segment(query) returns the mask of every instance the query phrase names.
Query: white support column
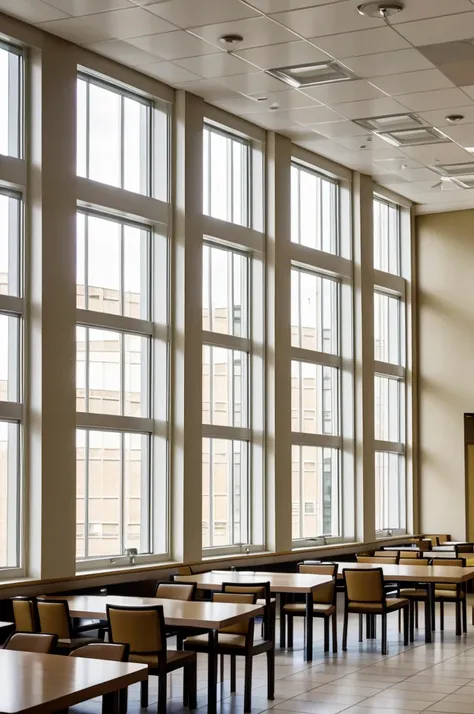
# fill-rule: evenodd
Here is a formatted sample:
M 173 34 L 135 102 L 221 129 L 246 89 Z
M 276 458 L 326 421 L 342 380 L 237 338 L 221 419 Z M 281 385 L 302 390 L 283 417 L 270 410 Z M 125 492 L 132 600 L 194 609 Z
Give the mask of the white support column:
M 30 388 L 30 400 L 27 404 L 28 436 L 29 446 L 26 467 L 28 523 L 27 550 L 28 555 L 27 570 L 29 575 L 46 579 L 72 577 L 75 573 L 76 535 L 75 377 L 76 345 L 75 325 L 76 303 L 76 247 L 75 242 L 76 220 L 76 67 L 74 46 L 49 35 L 44 41 L 42 52 L 31 52 L 30 89 L 31 130 L 28 150 L 29 166 L 29 199 L 27 223 L 27 270 L 29 274 L 30 293 L 28 297 L 29 331 L 27 342 L 28 369 L 27 378 Z
M 171 366 L 173 450 L 171 457 L 171 552 L 174 559 L 188 562 L 199 561 L 202 555 L 202 335 L 202 228 L 203 174 L 203 100 L 179 90 L 176 94 L 175 121 L 175 202 L 174 235 L 172 251 L 172 267 L 174 287 L 172 294 L 172 308 L 174 317 L 172 338 L 174 359 Z
M 268 133 L 267 146 L 267 324 L 267 387 L 266 391 L 267 427 L 266 490 L 266 539 L 268 550 L 281 551 L 292 550 L 292 520 L 291 397 L 291 266 L 290 256 L 291 236 L 291 140 L 276 133 Z
M 375 537 L 375 463 L 374 440 L 374 298 L 373 261 L 373 183 L 371 177 L 363 174 L 354 173 L 353 190 L 354 262 L 355 348 L 355 414 L 356 436 L 355 470 L 356 490 L 356 537 L 362 541 L 373 541 Z

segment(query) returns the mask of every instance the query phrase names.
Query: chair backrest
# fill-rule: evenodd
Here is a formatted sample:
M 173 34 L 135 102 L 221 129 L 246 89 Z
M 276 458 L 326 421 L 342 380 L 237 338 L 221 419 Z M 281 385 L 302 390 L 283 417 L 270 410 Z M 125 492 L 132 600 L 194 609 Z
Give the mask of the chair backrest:
M 124 662 L 128 660 L 129 650 L 129 644 L 105 643 L 89 643 L 70 652 L 69 656 L 76 657 Z
M 337 591 L 336 590 L 336 579 L 338 564 L 336 563 L 313 564 L 303 563 L 298 563 L 298 572 L 303 573 L 326 575 L 332 577 L 332 581 L 320 586 L 313 594 L 313 602 L 317 604 L 336 604 Z
M 474 547 L 472 543 L 467 543 L 469 544 L 464 544 L 455 546 L 455 550 L 456 556 L 461 553 L 473 553 L 474 549 Z
M 50 600 L 38 598 L 37 602 L 40 631 L 44 633 L 55 634 L 60 639 L 69 639 L 72 635 L 72 629 L 68 603 L 66 600 Z
M 257 599 L 265 599 L 265 607 L 269 607 L 271 598 L 270 589 L 270 582 L 252 583 L 247 584 L 245 583 L 222 582 L 222 593 L 231 593 L 254 594 Z
M 11 600 L 15 625 L 15 629 L 20 632 L 26 632 L 33 633 L 38 631 L 38 617 L 36 599 L 33 597 L 16 596 L 11 598 Z
M 415 566 L 413 567 L 422 566 L 428 566 L 430 563 L 430 559 L 426 558 L 400 558 L 399 565 L 410 566 Z
M 465 562 L 463 558 L 433 558 L 433 566 L 445 566 L 464 567 Z
M 424 538 L 426 540 L 430 541 L 430 542 L 432 546 L 439 546 L 439 537 L 436 535 L 425 535 Z
M 137 607 L 114 606 L 106 604 L 110 643 L 129 644 L 130 654 L 153 654 L 166 653 L 166 637 L 163 610 L 163 606 Z
M 396 551 L 392 551 L 378 550 L 379 551 L 374 551 L 373 557 L 380 557 L 384 558 L 389 557 L 397 557 L 397 555 Z
M 399 555 L 400 559 L 417 559 L 421 557 L 421 552 L 422 551 L 418 550 L 407 549 L 407 550 L 400 551 Z
M 345 585 L 346 599 L 347 603 L 353 602 L 364 603 L 376 603 L 385 604 L 385 597 L 383 573 L 382 568 L 376 568 L 368 570 L 358 569 L 349 569 L 343 569 L 343 574 Z
M 247 604 L 255 604 L 257 599 L 257 593 L 251 593 L 221 592 L 215 592 L 212 597 L 213 602 L 221 602 Z M 253 638 L 253 619 L 249 619 L 221 629 L 220 632 L 226 634 L 235 634 L 245 636 L 252 634 L 252 640 Z
M 23 632 L 14 632 L 9 638 L 5 644 L 3 649 L 30 652 L 48 654 L 53 652 L 56 648 L 58 637 L 54 634 Z
M 378 557 L 362 556 L 357 555 L 357 563 L 377 563 L 381 565 L 396 565 L 398 562 L 398 556 L 382 558 Z
M 191 575 L 192 574 L 192 570 L 190 566 L 181 566 L 176 569 L 176 575 L 181 576 Z
M 160 598 L 164 598 L 180 600 L 190 601 L 195 599 L 196 583 L 173 583 L 167 582 L 165 583 L 157 583 L 155 591 L 155 597 Z

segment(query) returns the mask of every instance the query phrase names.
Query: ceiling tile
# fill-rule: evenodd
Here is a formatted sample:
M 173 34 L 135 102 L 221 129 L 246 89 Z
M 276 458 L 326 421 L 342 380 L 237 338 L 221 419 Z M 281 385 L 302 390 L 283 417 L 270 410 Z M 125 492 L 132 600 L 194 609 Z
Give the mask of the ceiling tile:
M 348 58 L 344 59 L 343 64 L 357 74 L 363 77 L 376 77 L 423 70 L 433 68 L 432 63 L 425 58 L 421 53 L 413 49 L 408 49 L 389 52 L 383 52 L 381 53 Z
M 252 115 L 252 121 L 269 130 L 276 131 L 287 131 L 296 126 L 289 115 L 285 112 L 268 112 L 256 115 Z
M 453 140 L 459 144 L 464 148 L 469 147 L 474 147 L 474 123 L 457 126 L 443 127 L 443 132 Z
M 258 105 L 261 104 L 254 98 L 240 95 L 237 97 L 232 97 L 213 100 L 216 105 L 234 114 L 239 115 L 262 112 L 262 107 Z
M 472 82 L 474 75 L 474 57 L 473 59 L 455 62 L 440 66 L 441 72 L 456 85 L 461 87 Z M 473 48 L 472 47 L 474 53 L 474 46 Z
M 462 87 L 462 91 L 466 94 L 472 99 L 474 99 L 474 85 L 470 85 L 468 86 L 464 86 Z
M 374 135 L 369 135 L 369 136 L 346 138 L 341 137 L 337 139 L 337 143 L 345 147 L 354 151 L 358 151 L 361 150 L 385 159 L 393 159 L 400 158 L 401 154 L 400 150 L 396 147 L 392 146 L 382 139 Z
M 236 92 L 222 85 L 221 83 L 214 79 L 203 79 L 195 81 L 182 83 L 176 83 L 176 87 L 187 91 L 201 97 L 210 102 L 232 99 L 238 99 L 242 97 Z
M 258 17 L 249 19 L 190 28 L 189 31 L 195 35 L 215 44 L 217 47 L 221 47 L 219 40 L 221 36 L 229 33 L 242 35 L 243 40 L 239 47 L 242 50 L 248 48 L 287 42 L 295 40 L 295 35 L 285 28 L 273 22 L 266 17 Z
M 262 71 L 254 73 L 236 75 L 221 78 L 222 84 L 238 92 L 245 94 L 261 94 L 267 96 L 267 92 L 273 92 L 288 91 L 288 85 L 281 81 Z
M 456 144 L 452 143 L 442 143 L 444 144 L 417 146 L 415 147 L 404 147 L 403 151 L 408 156 L 427 166 L 433 165 L 438 162 L 441 163 L 447 163 L 466 162 L 473 159 L 471 155 Z
M 292 114 L 294 121 L 304 126 L 313 125 L 315 126 L 315 131 L 318 131 L 317 124 L 320 123 L 346 123 L 342 116 L 328 107 L 322 105 L 320 106 L 306 107 L 294 110 L 292 110 Z
M 353 80 L 306 88 L 302 89 L 305 93 L 321 102 L 329 104 L 335 104 L 352 101 L 372 99 L 385 96 L 385 94 L 365 80 Z
M 323 51 L 339 59 L 396 50 L 406 49 L 410 47 L 409 43 L 388 27 L 382 27 L 376 29 L 366 30 L 335 35 L 330 37 L 312 38 L 309 40 Z
M 34 24 L 47 21 L 65 18 L 67 14 L 40 0 L 0 0 L 0 10 L 13 16 Z
M 174 86 L 177 83 L 199 80 L 200 78 L 198 75 L 171 62 L 156 62 L 139 67 L 141 71 L 164 82 L 170 83 Z
M 261 17 L 260 13 L 238 0 L 169 0 L 147 6 L 147 10 L 182 28 L 189 28 L 195 26 L 208 25 L 212 23 L 219 23 L 254 17 Z
M 299 64 L 324 61 L 328 59 L 327 54 L 305 41 L 297 41 L 254 48 L 236 52 L 235 54 L 257 65 L 263 69 L 268 69 Z
M 393 24 L 399 24 L 419 20 L 441 16 L 472 11 L 472 6 L 469 0 L 439 0 L 404 0 L 404 8 L 402 12 L 392 17 L 390 21 Z
M 79 16 L 133 7 L 133 3 L 128 0 L 47 0 L 48 4 L 63 11 L 69 15 L 74 16 Z
M 244 74 L 245 73 L 255 73 L 257 69 L 255 66 L 233 55 L 223 52 L 180 60 L 176 60 L 176 64 L 205 78 L 213 78 Z
M 337 105 L 337 111 L 349 119 L 354 119 L 375 116 L 381 116 L 391 114 L 403 113 L 406 110 L 404 106 L 388 96 L 387 98 L 350 102 Z
M 370 80 L 374 85 L 388 94 L 395 95 L 449 88 L 453 87 L 452 82 L 437 69 L 430 69 L 428 70 L 400 73 L 388 76 L 371 78 Z
M 142 8 L 135 7 L 128 9 L 120 10 L 49 22 L 40 24 L 40 28 L 80 44 L 109 39 L 125 39 L 139 37 L 156 33 L 164 33 L 174 29 L 173 25 L 149 13 Z
M 317 132 L 329 138 L 333 138 L 344 137 L 348 138 L 354 136 L 362 136 L 367 134 L 367 131 L 353 122 L 345 120 L 346 121 L 336 121 L 324 123 L 320 123 L 312 125 Z
M 268 13 L 275 13 L 321 5 L 329 4 L 327 2 L 342 2 L 346 0 L 248 0 L 249 4 L 263 12 Z
M 450 107 L 448 112 L 446 109 L 441 109 L 424 112 L 419 112 L 418 115 L 425 121 L 433 126 L 440 128 L 452 126 L 446 121 L 446 116 L 450 114 L 459 114 L 465 117 L 461 122 L 465 124 L 470 123 L 474 123 L 474 103 L 469 104 L 471 105 Z
M 397 173 L 393 174 L 387 174 L 385 184 L 393 184 L 406 183 L 411 181 L 415 182 L 428 181 L 432 181 L 434 182 L 439 180 L 439 175 L 427 168 L 422 168 L 401 170 Z
M 467 39 L 474 37 L 474 6 L 473 11 L 469 12 L 426 20 L 397 25 L 397 31 L 404 37 L 416 46 L 430 45 L 431 44 L 449 42 L 454 40 Z
M 181 30 L 160 34 L 149 35 L 144 37 L 132 39 L 128 41 L 135 46 L 160 58 L 171 60 L 186 58 L 206 54 L 215 54 L 216 48 L 211 44 L 184 31 Z
M 305 107 L 314 107 L 319 105 L 319 102 L 311 98 L 296 90 L 289 90 L 270 93 L 266 93 L 266 101 L 258 102 L 256 109 L 258 111 L 265 111 L 273 107 L 276 109 L 295 109 Z M 257 99 L 259 94 L 249 95 L 256 99 Z
M 108 41 L 92 43 L 85 46 L 87 49 L 110 58 L 116 61 L 121 62 L 129 66 L 134 66 L 143 65 L 149 63 L 156 62 L 156 57 L 135 47 L 132 45 L 122 40 L 108 40 Z
M 426 111 L 434 109 L 446 108 L 448 110 L 453 106 L 462 106 L 463 103 L 470 104 L 469 98 L 459 88 L 453 88 L 449 89 L 445 89 L 398 95 L 397 99 L 401 104 L 414 111 Z
M 317 37 L 366 29 L 372 27 L 381 27 L 384 21 L 378 18 L 374 19 L 361 16 L 356 9 L 359 2 L 351 0 L 328 4 L 318 7 L 308 7 L 304 9 L 277 13 L 271 15 L 275 20 L 306 38 Z

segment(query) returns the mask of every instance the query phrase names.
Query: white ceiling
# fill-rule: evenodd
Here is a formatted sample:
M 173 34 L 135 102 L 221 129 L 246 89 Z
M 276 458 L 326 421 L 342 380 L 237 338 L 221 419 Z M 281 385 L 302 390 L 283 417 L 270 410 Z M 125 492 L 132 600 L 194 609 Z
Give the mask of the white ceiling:
M 360 16 L 356 10 L 359 0 L 0 0 L 0 10 L 150 75 L 176 87 L 186 89 L 227 110 L 292 138 L 296 143 L 356 170 L 371 173 L 378 182 L 428 208 L 458 208 L 474 204 L 474 192 L 449 185 L 436 186 L 440 177 L 428 168 L 436 162 L 453 163 L 473 160 L 464 147 L 474 147 L 474 0 L 404 0 L 405 10 L 391 19 L 392 28 L 380 20 Z M 362 117 L 405 112 L 408 108 L 451 138 L 453 143 L 399 149 L 364 131 L 351 120 Z M 276 66 L 323 61 L 330 57 L 341 61 L 360 78 L 351 82 L 294 90 L 263 71 Z M 234 54 L 227 54 L 219 43 L 219 36 L 231 33 L 243 35 L 243 41 Z M 445 116 L 455 113 L 465 115 L 461 123 L 450 127 Z

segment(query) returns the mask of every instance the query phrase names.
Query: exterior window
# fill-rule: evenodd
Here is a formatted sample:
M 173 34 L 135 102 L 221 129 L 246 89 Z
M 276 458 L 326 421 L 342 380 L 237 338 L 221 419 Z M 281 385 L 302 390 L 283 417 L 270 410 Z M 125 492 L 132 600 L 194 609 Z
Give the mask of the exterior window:
M 339 254 L 338 225 L 338 183 L 330 180 L 311 170 L 300 165 L 293 164 L 291 170 L 291 212 L 292 218 L 291 241 L 307 247 L 334 254 Z
M 339 346 L 338 321 L 339 297 L 339 285 L 337 281 L 312 273 L 297 269 L 293 269 L 291 273 L 291 344 L 296 347 L 332 354 L 338 354 Z
M 303 540 L 309 538 L 338 536 L 340 532 L 339 517 L 340 510 L 339 501 L 339 449 L 305 446 L 299 446 L 293 445 L 292 450 L 292 540 Z
M 18 568 L 21 564 L 20 545 L 21 541 L 22 519 L 21 505 L 22 499 L 21 487 L 22 483 L 22 422 L 23 376 L 22 340 L 23 328 L 22 273 L 22 203 L 20 194 L 0 192 L 0 568 Z M 0 87 L 2 80 L 2 63 L 7 52 L 0 48 Z M 2 131 L 0 118 L 0 142 Z
M 203 451 L 202 515 L 203 523 L 202 528 L 203 548 L 247 544 L 250 539 L 248 515 L 249 515 L 248 490 L 249 486 L 248 463 L 248 442 L 211 438 L 203 438 Z
M 22 57 L 21 50 L 5 44 L 0 41 L 0 104 L 1 108 L 0 117 L 0 154 L 20 158 L 22 154 L 22 125 L 23 121 L 22 112 L 23 97 L 22 64 Z
M 404 466 L 404 456 L 398 453 L 376 452 L 375 457 L 376 503 L 376 531 L 401 530 L 406 530 L 406 500 Z
M 338 395 L 339 369 L 312 363 L 292 361 L 292 431 L 297 432 L 337 436 L 339 432 Z
M 144 195 L 152 195 L 151 157 L 151 102 L 141 97 L 86 75 L 78 77 L 77 90 L 77 174 L 82 177 Z
M 149 436 L 144 434 L 109 431 L 77 430 L 77 524 L 76 547 L 78 558 L 89 558 L 120 555 L 128 548 L 136 548 L 139 553 L 150 553 L 150 495 Z
M 246 353 L 234 350 L 217 347 L 203 346 L 203 423 L 239 427 L 248 427 L 247 395 L 248 391 L 248 357 Z
M 398 379 L 375 375 L 375 440 L 401 442 L 401 434 L 402 428 L 401 421 L 403 416 L 401 406 L 401 384 Z
M 375 198 L 373 204 L 373 212 L 374 230 L 373 234 L 374 246 L 374 266 L 376 269 L 396 275 L 401 275 L 400 236 L 400 211 L 399 207 L 393 204 Z
M 248 255 L 204 243 L 203 252 L 203 329 L 217 333 L 231 335 L 238 337 L 248 337 Z
M 402 346 L 401 315 L 401 300 L 397 297 L 392 297 L 386 294 L 376 291 L 374 294 L 374 324 L 375 346 L 375 360 L 386 363 L 402 365 Z
M 203 201 L 203 211 L 206 215 L 249 228 L 251 211 L 250 200 L 250 142 L 208 124 L 204 126 L 203 139 L 203 184 L 204 188 Z

